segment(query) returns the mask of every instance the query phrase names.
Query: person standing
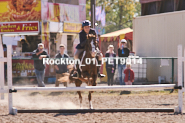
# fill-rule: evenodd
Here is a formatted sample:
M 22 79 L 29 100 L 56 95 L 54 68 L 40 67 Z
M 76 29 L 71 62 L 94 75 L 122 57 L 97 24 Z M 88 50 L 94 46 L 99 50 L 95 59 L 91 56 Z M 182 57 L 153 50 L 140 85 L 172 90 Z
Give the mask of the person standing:
M 38 83 L 38 87 L 45 87 L 44 81 L 45 69 L 45 65 L 43 63 L 43 58 L 49 58 L 48 54 L 47 53 L 44 49 L 44 44 L 40 43 L 39 42 L 38 47 L 37 49 L 33 51 L 32 58 L 34 58 L 34 64 L 35 72 L 37 79 Z
M 125 79 L 125 84 L 128 85 L 132 85 L 132 84 L 134 81 L 134 72 L 131 68 L 131 64 L 127 64 L 126 67 L 125 71 L 124 69 Z
M 56 65 L 55 63 L 56 74 L 56 78 L 55 87 L 59 87 L 60 82 L 59 79 L 65 75 L 62 74 L 68 72 L 68 65 L 66 64 L 60 64 Z M 55 58 L 58 59 L 65 58 L 69 58 L 68 54 L 66 54 L 64 53 L 65 49 L 65 45 L 64 44 L 60 44 L 59 48 L 60 50 L 61 51 L 57 54 L 56 54 Z M 65 84 L 63 85 L 67 87 L 67 82 L 63 82 Z
M 21 40 L 22 48 L 22 52 L 27 52 L 28 50 L 28 44 L 27 44 L 25 39 L 23 39 Z
M 125 57 L 125 63 L 123 64 L 122 65 L 119 59 L 118 62 L 118 69 L 119 77 L 120 85 L 125 85 L 122 75 L 124 68 L 125 70 L 126 64 L 126 57 L 128 57 L 130 52 L 130 50 L 126 47 L 127 43 L 128 42 L 124 39 L 122 39 L 120 44 L 120 48 L 118 50 L 118 54 L 119 58 Z
M 116 56 L 116 55 L 113 50 L 114 50 L 114 46 L 113 45 L 109 45 L 108 50 L 105 55 L 106 59 L 107 57 L 108 59 L 106 63 L 106 70 L 108 78 L 108 86 L 112 85 L 111 86 L 113 85 L 114 78 L 113 80 L 114 77 L 114 75 L 116 68 L 116 60 L 114 59 Z

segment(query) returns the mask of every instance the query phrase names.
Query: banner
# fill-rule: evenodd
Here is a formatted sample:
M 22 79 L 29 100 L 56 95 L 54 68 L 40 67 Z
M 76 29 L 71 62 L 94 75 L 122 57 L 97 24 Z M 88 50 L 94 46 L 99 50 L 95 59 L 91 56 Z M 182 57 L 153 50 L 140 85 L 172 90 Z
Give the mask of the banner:
M 47 10 L 48 12 L 48 17 L 47 21 L 56 22 L 62 22 L 66 21 L 75 22 L 80 22 L 80 18 L 84 20 L 86 19 L 86 15 L 85 11 L 86 13 L 85 5 L 80 5 L 80 8 L 79 5 L 62 4 L 56 3 L 49 3 L 43 2 L 42 5 L 43 8 L 42 13 L 42 18 L 45 18 L 42 20 L 46 20 L 47 16 Z
M 64 22 L 63 29 L 64 32 L 70 32 L 79 33 L 81 31 L 82 25 L 81 23 L 74 23 Z
M 41 15 L 42 17 L 41 16 L 42 21 L 47 21 L 49 17 L 49 5 L 47 1 L 43 1 L 43 0 L 41 2 L 41 9 L 42 7 L 41 11 Z
M 96 14 L 96 20 L 99 21 L 101 20 L 101 8 L 102 10 L 101 6 L 97 6 L 96 9 L 95 13 L 96 12 L 95 16 Z
M 12 60 L 12 73 L 13 77 L 25 77 L 23 76 L 27 77 L 31 76 L 35 76 L 34 65 L 34 60 L 27 60 L 19 59 L 21 60 L 17 59 L 19 60 Z
M 80 12 L 79 19 L 80 17 L 79 21 L 82 22 L 85 20 L 86 20 L 86 6 L 84 5 L 80 5 L 79 8 L 79 14 Z
M 42 33 L 41 31 L 42 37 L 42 42 L 44 45 L 44 49 L 48 52 L 46 53 L 50 54 L 50 45 L 49 47 L 50 43 L 49 44 L 50 40 L 50 35 L 49 24 L 51 24 L 47 21 L 42 21 Z M 49 65 L 46 65 L 45 72 L 45 76 L 49 76 Z
M 1 23 L 0 24 L 0 34 L 15 33 L 38 33 L 39 31 L 39 22 L 3 22 Z
M 61 4 L 60 5 L 60 20 L 63 21 L 78 22 L 79 22 L 79 6 L 77 5 Z
M 60 22 L 60 9 L 59 4 L 55 3 L 49 3 L 49 21 L 56 22 Z
M 101 22 L 102 26 L 105 26 L 105 22 L 106 24 L 105 19 L 106 15 L 105 14 L 105 9 L 103 9 L 101 15 Z
M 42 42 L 44 45 L 45 50 L 48 52 L 49 55 L 49 41 L 50 37 L 49 26 L 49 22 L 48 21 L 44 22 L 42 20 Z
M 41 20 L 41 0 L 0 0 L 0 22 L 4 22 L 17 21 L 37 21 Z

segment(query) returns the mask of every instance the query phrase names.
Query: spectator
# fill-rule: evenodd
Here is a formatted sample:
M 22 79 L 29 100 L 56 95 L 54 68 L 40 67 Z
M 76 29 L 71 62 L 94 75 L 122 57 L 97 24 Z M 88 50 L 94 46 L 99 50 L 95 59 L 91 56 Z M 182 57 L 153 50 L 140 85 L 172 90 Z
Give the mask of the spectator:
M 131 64 L 127 64 L 126 67 L 128 67 L 124 70 L 125 78 L 125 84 L 128 85 L 132 85 L 132 84 L 134 81 L 134 73 L 132 69 L 131 68 Z
M 66 73 L 68 71 L 67 66 L 66 64 L 58 64 L 60 65 L 55 65 L 56 73 L 56 78 L 55 87 L 59 87 L 60 81 L 58 80 L 62 77 L 64 77 L 64 73 Z M 60 53 L 56 54 L 55 58 L 69 58 L 68 54 L 66 54 L 64 53 L 65 49 L 65 45 L 61 44 L 60 45 L 59 49 L 60 47 Z M 67 82 L 63 82 L 65 84 L 63 85 L 67 87 Z
M 21 40 L 22 48 L 22 52 L 27 52 L 28 50 L 28 44 L 27 44 L 25 39 L 23 39 Z
M 116 57 L 116 55 L 113 50 L 114 50 L 114 46 L 113 45 L 109 45 L 108 50 L 105 55 L 105 57 L 109 57 L 109 58 L 106 63 L 106 68 L 108 79 L 108 86 L 112 85 L 111 86 L 113 85 L 113 83 L 114 79 L 113 81 L 115 71 L 116 69 L 116 59 L 112 59 L 115 57 Z
M 37 79 L 38 83 L 38 87 L 45 87 L 44 81 L 45 69 L 45 65 L 43 63 L 43 58 L 49 58 L 48 54 L 47 53 L 43 48 L 44 48 L 44 45 L 41 43 L 38 44 L 38 49 L 34 50 L 32 56 L 32 58 L 36 58 L 34 60 L 34 64 L 35 72 Z
M 128 48 L 126 47 L 127 41 L 124 39 L 122 39 L 120 44 L 120 48 L 118 50 L 118 56 L 121 57 L 128 57 L 129 56 L 129 52 L 130 52 Z M 125 85 L 124 81 L 122 77 L 123 70 L 124 70 L 126 66 L 126 61 L 125 64 L 121 64 L 119 59 L 118 61 L 118 69 L 119 77 L 120 85 Z

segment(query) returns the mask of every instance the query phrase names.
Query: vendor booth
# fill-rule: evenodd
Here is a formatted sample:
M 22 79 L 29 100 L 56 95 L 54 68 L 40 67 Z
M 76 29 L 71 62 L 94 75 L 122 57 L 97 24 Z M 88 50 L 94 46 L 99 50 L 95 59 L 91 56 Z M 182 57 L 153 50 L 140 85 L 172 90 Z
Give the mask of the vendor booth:
M 127 46 L 130 50 L 131 51 L 132 51 L 132 47 L 133 43 L 132 45 L 133 30 L 129 28 L 127 28 L 113 32 L 105 34 L 100 36 L 100 48 L 104 56 L 105 54 L 108 49 L 107 49 L 109 45 L 113 45 L 114 47 L 114 51 L 116 54 L 117 56 L 118 54 L 119 43 L 121 39 L 126 39 L 127 41 Z M 103 73 L 103 74 L 107 75 L 105 66 L 105 63 L 104 63 L 101 70 Z M 105 81 L 106 83 L 107 79 L 107 76 L 103 78 L 102 77 L 101 81 Z M 115 77 L 117 76 L 115 73 Z
M 37 44 L 41 42 L 41 40 L 38 35 L 40 30 L 40 26 L 39 21 L 26 21 L 24 22 L 0 22 L 0 33 L 2 37 L 3 44 L 6 45 L 12 45 L 13 52 L 12 53 L 12 75 L 14 78 L 19 77 L 31 77 L 35 76 L 33 64 L 33 60 L 31 60 L 32 53 L 33 49 L 37 49 L 34 47 L 37 47 Z M 36 40 L 36 38 L 38 39 L 33 42 L 33 36 Z M 33 44 L 33 48 L 32 46 Z

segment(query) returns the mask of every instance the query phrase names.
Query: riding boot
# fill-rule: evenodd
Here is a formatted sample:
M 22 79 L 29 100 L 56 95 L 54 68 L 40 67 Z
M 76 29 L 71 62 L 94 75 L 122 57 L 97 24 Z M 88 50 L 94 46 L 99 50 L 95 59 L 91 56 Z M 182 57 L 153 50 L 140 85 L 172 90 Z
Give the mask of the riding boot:
M 73 78 L 80 78 L 81 76 L 81 72 L 79 68 L 79 65 L 78 64 L 76 65 L 77 69 L 75 73 L 71 75 Z
M 100 67 L 99 65 L 97 69 L 98 77 L 102 78 L 106 76 L 104 74 L 100 74 L 100 70 L 101 66 Z M 101 61 L 98 61 L 98 63 L 100 66 L 101 62 Z

